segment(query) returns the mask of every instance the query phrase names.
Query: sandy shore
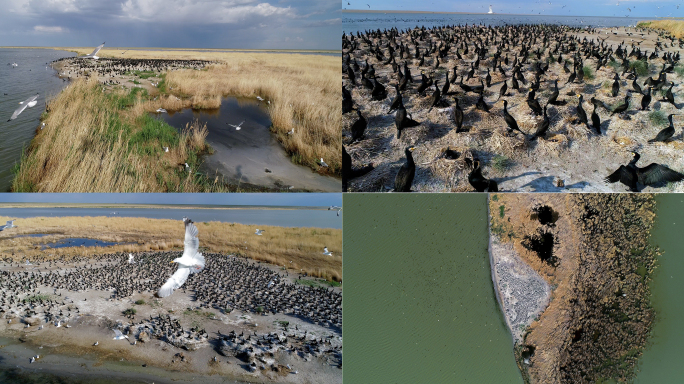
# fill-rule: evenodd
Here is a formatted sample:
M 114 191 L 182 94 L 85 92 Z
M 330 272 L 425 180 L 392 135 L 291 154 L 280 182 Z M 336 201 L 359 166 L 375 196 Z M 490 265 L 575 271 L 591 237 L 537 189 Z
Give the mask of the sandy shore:
M 206 307 L 198 302 L 195 291 L 181 289 L 165 299 L 155 298 L 152 292 L 136 292 L 126 297 L 117 296 L 114 290 L 90 289 L 68 290 L 38 285 L 18 300 L 40 297 L 50 302 L 35 302 L 23 312 L 5 310 L 0 325 L 0 335 L 12 340 L 0 347 L 0 365 L 19 367 L 23 369 L 64 374 L 87 374 L 95 376 L 107 376 L 157 382 L 190 382 L 201 377 L 202 382 L 213 383 L 228 380 L 242 382 L 341 383 L 341 329 L 314 323 L 302 316 L 266 312 L 262 314 L 234 309 L 229 311 Z M 98 261 L 96 266 L 81 260 L 76 262 L 47 262 L 31 265 L 3 262 L 0 266 L 0 286 L 8 284 L 3 279 L 21 273 L 69 272 L 80 266 L 100 267 L 117 261 Z M 193 329 L 206 331 L 206 336 L 182 337 L 173 343 L 167 338 L 149 337 L 139 331 L 167 319 L 180 325 L 191 335 Z M 265 346 L 272 334 L 287 342 L 269 348 L 267 353 L 248 357 L 222 341 L 232 331 L 256 350 L 261 342 Z M 301 279 L 316 283 L 315 279 L 291 273 L 281 276 L 284 284 L 300 284 Z M 130 336 L 124 340 L 114 340 L 114 329 L 120 329 Z M 282 268 L 254 263 L 278 273 Z M 137 311 L 133 316 L 124 312 L 132 307 Z M 61 315 L 42 317 L 50 311 Z M 33 363 L 28 360 L 35 355 L 41 356 Z M 342 288 L 329 288 L 340 292 Z M 55 318 L 61 318 L 58 326 Z M 322 345 L 317 340 L 326 340 Z

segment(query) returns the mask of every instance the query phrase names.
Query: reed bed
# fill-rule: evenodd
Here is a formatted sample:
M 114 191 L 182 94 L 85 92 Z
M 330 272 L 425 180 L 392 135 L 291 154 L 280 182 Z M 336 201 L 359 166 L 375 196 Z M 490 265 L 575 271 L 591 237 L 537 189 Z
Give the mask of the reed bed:
M 207 148 L 204 140 L 208 130 L 196 123 L 179 134 L 176 129 L 146 115 L 136 115 L 125 108 L 140 102 L 141 89 L 135 89 L 129 92 L 121 90 L 107 92 L 94 80 L 76 80 L 56 98 L 49 103 L 44 118 L 45 127 L 39 130 L 18 167 L 12 189 L 17 192 L 165 192 L 169 191 L 190 192 L 205 190 L 198 184 L 195 172 L 188 172 L 182 164 L 187 162 L 193 170 L 199 166 L 199 157 Z M 163 147 L 169 147 L 169 152 L 164 152 Z
M 169 71 L 165 75 L 165 89 L 173 98 L 163 97 L 158 100 L 149 102 L 145 109 L 150 110 L 162 107 L 168 110 L 175 110 L 191 106 L 195 108 L 218 108 L 221 97 L 238 96 L 255 98 L 259 96 L 269 102 L 268 109 L 273 125 L 272 130 L 295 163 L 307 166 L 323 174 L 341 175 L 341 127 L 340 58 L 329 56 L 290 54 L 226 52 L 201 52 L 182 50 L 144 51 L 129 51 L 122 56 L 118 49 L 104 49 L 98 54 L 102 57 L 113 57 L 117 58 L 206 60 L 218 63 L 199 71 L 190 69 Z M 90 48 L 71 49 L 80 54 L 90 53 Z M 328 164 L 328 168 L 319 167 L 320 157 Z M 294 128 L 294 135 L 288 134 Z
M 115 217 L 35 217 L 15 220 L 17 227 L 0 233 L 0 258 L 21 261 L 25 259 L 34 260 L 38 258 L 49 259 L 65 257 L 96 255 L 105 253 L 179 250 L 183 249 L 184 227 L 180 220 Z M 333 281 L 342 281 L 342 229 L 296 228 L 216 222 L 198 222 L 200 251 L 242 255 L 253 259 Z M 112 242 L 129 243 L 107 247 L 73 247 L 41 249 L 43 245 L 65 238 L 89 238 Z M 42 237 L 17 237 L 28 234 L 50 234 Z M 333 257 L 322 255 L 325 246 L 333 253 Z M 265 231 L 261 237 L 254 234 L 256 227 Z M 12 218 L 0 217 L 0 223 Z
M 684 38 L 684 20 L 680 20 L 664 19 L 666 20 L 646 21 L 638 23 L 638 27 L 658 29 L 667 31 L 671 33 L 674 37 L 679 38 Z

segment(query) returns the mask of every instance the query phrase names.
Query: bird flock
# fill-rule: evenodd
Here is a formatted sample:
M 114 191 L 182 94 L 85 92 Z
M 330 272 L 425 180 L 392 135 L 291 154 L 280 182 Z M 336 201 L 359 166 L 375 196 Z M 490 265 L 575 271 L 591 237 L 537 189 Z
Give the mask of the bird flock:
M 342 114 L 349 114 L 349 133 L 343 144 L 343 191 L 347 190 L 353 179 L 369 174 L 371 189 L 359 187 L 355 190 L 375 190 L 374 176 L 381 181 L 393 177 L 395 192 L 410 192 L 416 172 L 415 149 L 430 150 L 428 143 L 431 138 L 444 136 L 484 142 L 484 148 L 472 147 L 466 151 L 443 148 L 437 157 L 420 165 L 431 165 L 440 159 L 460 161 L 471 187 L 478 192 L 499 191 L 498 182 L 483 175 L 483 167 L 498 154 L 486 146 L 503 143 L 516 148 L 553 144 L 570 129 L 584 131 L 589 138 L 606 135 L 613 122 L 648 118 L 648 112 L 658 100 L 657 110 L 676 112 L 669 114 L 670 125 L 644 144 L 674 140 L 675 129 L 672 118 L 681 107 L 676 101 L 674 76 L 680 57 L 679 51 L 672 52 L 666 49 L 684 46 L 684 41 L 660 31 L 652 51 L 644 50 L 634 39 L 613 45 L 600 38 L 578 37 L 582 33 L 597 34 L 596 29 L 551 25 L 524 25 L 495 27 L 479 25 L 419 27 L 403 30 L 395 28 L 342 34 L 343 58 Z M 654 163 L 649 177 L 632 177 L 641 184 L 655 187 L 684 179 L 684 175 L 671 169 L 667 165 Z M 391 153 L 403 149 L 405 162 L 392 172 L 385 167 L 397 164 L 393 161 L 384 167 L 360 161 L 376 158 L 393 158 Z M 607 98 L 589 80 L 599 71 L 612 77 Z M 637 190 L 629 179 L 606 174 L 604 182 L 622 181 L 632 191 Z M 386 116 L 394 112 L 395 136 L 391 137 Z M 477 123 L 484 121 L 497 123 L 500 128 L 480 129 Z M 638 28 L 626 35 L 637 37 L 649 32 Z M 642 68 L 656 70 L 656 77 L 644 76 Z M 590 99 L 591 113 L 586 109 L 585 97 Z M 655 91 L 661 92 L 664 98 L 655 100 Z M 639 105 L 629 104 L 636 95 Z M 517 100 L 518 95 L 527 96 L 522 103 Z M 406 133 L 416 129 L 416 133 L 407 138 Z

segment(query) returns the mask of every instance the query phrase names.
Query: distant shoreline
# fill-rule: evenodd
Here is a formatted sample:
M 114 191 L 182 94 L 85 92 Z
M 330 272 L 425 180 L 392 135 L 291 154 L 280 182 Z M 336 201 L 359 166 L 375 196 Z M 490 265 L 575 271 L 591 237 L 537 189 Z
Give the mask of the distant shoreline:
M 107 47 L 113 49 L 138 50 L 148 51 L 150 50 L 173 51 L 205 51 L 228 52 L 257 52 L 266 53 L 271 52 L 294 53 L 339 53 L 339 50 L 328 50 L 306 49 L 290 50 L 292 49 L 242 49 L 236 48 L 232 49 L 224 48 L 172 48 L 150 47 Z M 69 51 L 84 50 L 92 49 L 92 47 L 59 47 L 37 46 L 0 46 L 0 49 L 48 49 Z
M 238 209 L 261 210 L 328 210 L 328 207 L 320 206 L 262 206 L 256 205 L 252 206 L 248 205 L 244 206 L 230 205 L 226 206 L 222 205 L 202 205 L 184 204 L 180 205 L 164 204 L 155 205 L 155 204 L 109 204 L 69 203 L 16 203 L 0 203 L 0 209 L 17 208 L 57 208 L 106 209 L 213 209 L 234 210 Z
M 496 12 L 491 14 L 487 13 L 465 12 L 448 12 L 426 11 L 412 11 L 390 10 L 353 10 L 343 9 L 341 13 L 387 13 L 410 14 L 447 14 L 470 15 L 491 15 L 514 16 L 532 16 L 555 17 L 593 17 L 616 18 L 623 18 L 625 17 L 613 16 L 591 16 L 569 15 L 558 15 L 546 14 L 542 15 L 538 14 L 529 14 L 523 13 L 519 14 L 515 13 L 498 13 Z M 629 18 L 640 19 L 680 19 L 682 18 L 668 17 L 654 17 L 642 16 L 644 17 L 635 16 Z

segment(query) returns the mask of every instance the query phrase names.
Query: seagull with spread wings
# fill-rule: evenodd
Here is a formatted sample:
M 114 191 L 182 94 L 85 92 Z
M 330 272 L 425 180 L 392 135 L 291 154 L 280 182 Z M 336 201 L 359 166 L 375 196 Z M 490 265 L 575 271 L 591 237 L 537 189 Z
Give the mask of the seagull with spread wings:
M 240 130 L 242 125 L 245 121 L 244 119 L 243 121 L 238 124 L 239 125 L 227 124 L 233 127 L 237 130 Z
M 183 255 L 179 258 L 174 259 L 171 263 L 177 263 L 179 266 L 178 270 L 174 273 L 158 291 L 158 296 L 163 298 L 171 295 L 175 289 L 179 288 L 184 284 L 191 273 L 197 273 L 203 270 L 205 264 L 205 260 L 201 253 L 198 253 L 199 241 L 198 236 L 198 229 L 189 218 L 184 217 L 183 220 L 185 224 L 185 233 L 184 250 Z
M 21 106 L 14 111 L 8 122 L 15 119 L 28 107 L 34 107 L 37 103 L 37 99 L 39 96 L 39 94 L 37 94 L 33 96 L 24 101 L 19 103 Z
M 101 45 L 97 46 L 91 54 L 86 55 L 80 58 L 94 59 L 95 60 L 99 59 L 99 57 L 95 55 L 102 49 L 105 44 L 105 42 L 104 41 Z

